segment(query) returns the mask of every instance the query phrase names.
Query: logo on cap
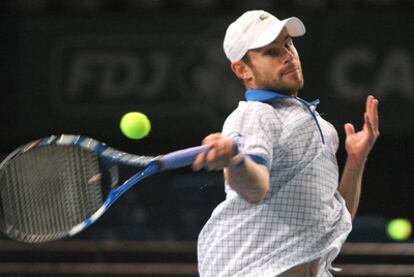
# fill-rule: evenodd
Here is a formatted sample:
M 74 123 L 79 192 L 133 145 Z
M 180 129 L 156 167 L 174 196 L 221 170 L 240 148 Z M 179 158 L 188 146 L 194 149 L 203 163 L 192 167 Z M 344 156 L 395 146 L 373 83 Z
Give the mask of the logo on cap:
M 266 15 L 262 15 L 258 18 L 263 21 L 264 20 L 268 18 L 270 16 Z

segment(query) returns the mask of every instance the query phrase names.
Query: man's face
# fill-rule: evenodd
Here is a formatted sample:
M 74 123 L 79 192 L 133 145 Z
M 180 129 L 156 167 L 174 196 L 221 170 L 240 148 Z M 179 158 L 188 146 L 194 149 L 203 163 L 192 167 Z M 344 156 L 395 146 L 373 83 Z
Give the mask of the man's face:
M 247 64 L 252 73 L 251 79 L 247 80 L 249 88 L 254 88 L 271 90 L 280 92 L 289 95 L 297 95 L 298 91 L 303 87 L 304 82 L 300 60 L 296 49 L 293 44 L 292 40 L 285 28 L 284 28 L 276 40 L 269 44 L 263 47 L 251 50 L 248 53 L 249 60 Z

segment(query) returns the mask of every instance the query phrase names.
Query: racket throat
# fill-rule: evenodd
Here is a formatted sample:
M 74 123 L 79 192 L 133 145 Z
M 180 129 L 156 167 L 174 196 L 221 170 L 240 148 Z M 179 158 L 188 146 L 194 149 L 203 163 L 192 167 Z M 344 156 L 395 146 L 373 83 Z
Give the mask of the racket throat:
M 68 234 L 70 235 L 68 236 L 72 236 L 82 231 L 87 228 L 94 223 L 97 219 L 101 217 L 104 212 L 110 207 L 108 206 L 107 208 L 105 204 L 103 206 L 99 208 L 96 212 L 87 219 L 81 223 L 72 227 Z
M 130 188 L 136 184 L 138 182 L 148 176 L 153 175 L 151 174 L 158 172 L 160 169 L 160 165 L 156 162 L 151 162 L 144 170 L 134 175 L 124 182 L 124 184 L 115 189 L 112 190 L 108 195 L 107 199 L 105 203 L 109 202 L 109 206 L 128 190 Z

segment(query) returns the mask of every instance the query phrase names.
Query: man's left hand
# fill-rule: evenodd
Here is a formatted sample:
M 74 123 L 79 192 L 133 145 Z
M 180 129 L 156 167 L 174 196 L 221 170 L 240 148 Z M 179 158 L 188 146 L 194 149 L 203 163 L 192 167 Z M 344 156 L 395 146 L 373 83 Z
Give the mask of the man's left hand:
M 345 124 L 344 128 L 346 135 L 345 147 L 348 154 L 348 158 L 359 164 L 364 164 L 367 159 L 369 154 L 379 135 L 379 126 L 378 107 L 379 101 L 371 95 L 367 97 L 366 104 L 366 109 L 364 115 L 364 123 L 361 131 L 356 132 L 353 124 L 349 123 Z

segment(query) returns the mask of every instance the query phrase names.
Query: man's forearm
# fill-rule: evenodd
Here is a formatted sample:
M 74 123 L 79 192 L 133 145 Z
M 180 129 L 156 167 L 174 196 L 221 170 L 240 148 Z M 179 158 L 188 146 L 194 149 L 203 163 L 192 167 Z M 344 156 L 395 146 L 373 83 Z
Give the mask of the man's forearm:
M 247 157 L 244 157 L 244 164 L 237 166 L 231 166 L 224 169 L 225 178 L 230 187 L 234 190 L 243 198 L 247 201 L 251 203 L 260 203 L 265 198 L 266 194 L 269 190 L 269 173 L 267 168 L 263 165 L 255 163 L 254 161 Z
M 347 208 L 353 218 L 355 217 L 359 204 L 360 197 L 361 193 L 361 187 L 363 174 L 365 165 L 365 161 L 360 162 L 353 160 L 348 157 L 343 171 L 339 187 L 338 189 L 344 199 L 345 199 Z

